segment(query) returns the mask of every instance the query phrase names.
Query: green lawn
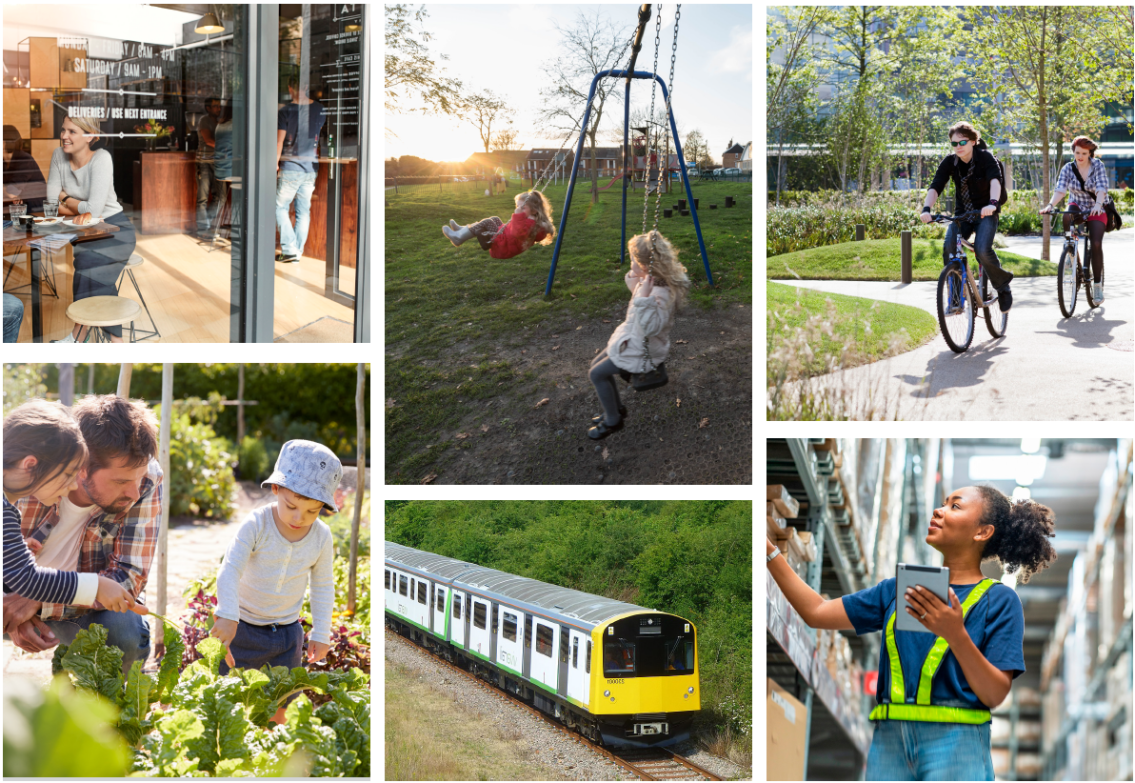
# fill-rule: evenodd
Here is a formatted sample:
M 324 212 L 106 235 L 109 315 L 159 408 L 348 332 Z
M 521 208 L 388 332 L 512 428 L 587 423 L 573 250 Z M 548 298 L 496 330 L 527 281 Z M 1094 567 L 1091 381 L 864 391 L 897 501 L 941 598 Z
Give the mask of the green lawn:
M 821 374 L 830 358 L 843 368 L 869 363 L 885 357 L 890 347 L 893 334 L 904 328 L 908 336 L 897 346 L 899 351 L 907 351 L 922 345 L 935 335 L 937 328 L 936 320 L 930 313 L 918 308 L 875 300 L 811 290 L 770 282 L 767 287 L 768 312 L 776 315 L 769 320 L 768 347 L 770 355 L 783 339 L 785 325 L 791 331 L 801 328 L 811 316 L 821 316 L 832 325 L 832 334 L 822 336 L 818 345 L 809 345 L 814 355 L 801 361 L 808 369 L 803 375 Z M 835 305 L 835 319 L 829 316 L 829 300 Z
M 899 281 L 901 277 L 901 240 L 896 238 L 836 244 L 769 257 L 766 265 L 769 279 L 782 279 L 797 276 L 802 279 L 831 279 Z M 912 242 L 912 274 L 915 281 L 937 281 L 942 268 L 942 242 L 937 240 L 914 238 Z M 1058 267 L 1053 263 L 1029 258 L 1003 250 L 996 250 L 1001 266 L 1018 276 L 1027 277 L 1055 275 Z
M 486 197 L 480 192 L 440 192 L 431 188 L 407 194 L 385 193 L 385 335 L 387 360 L 385 395 L 387 401 L 386 430 L 387 482 L 415 481 L 446 446 L 437 442 L 436 432 L 453 425 L 474 409 L 483 410 L 489 398 L 505 395 L 520 377 L 496 349 L 519 344 L 528 329 L 558 327 L 571 320 L 607 318 L 630 297 L 623 281 L 627 266 L 619 267 L 621 191 L 613 186 L 592 206 L 586 185 L 577 184 L 551 297 L 543 297 L 554 245 L 538 246 L 510 260 L 494 260 L 473 240 L 456 249 L 443 236 L 440 227 L 451 218 L 464 225 L 494 214 L 508 221 L 519 185 L 511 181 L 506 195 Z M 691 217 L 659 218 L 659 229 L 675 244 L 693 282 L 690 308 L 711 308 L 752 301 L 752 185 L 747 183 L 700 183 L 693 186 L 715 287 L 707 285 Z M 642 231 L 642 191 L 628 195 L 627 239 Z M 565 184 L 545 189 L 554 208 L 553 221 L 558 227 L 566 193 Z M 677 189 L 663 200 L 664 207 L 686 196 Z M 724 210 L 725 195 L 736 196 L 737 206 Z

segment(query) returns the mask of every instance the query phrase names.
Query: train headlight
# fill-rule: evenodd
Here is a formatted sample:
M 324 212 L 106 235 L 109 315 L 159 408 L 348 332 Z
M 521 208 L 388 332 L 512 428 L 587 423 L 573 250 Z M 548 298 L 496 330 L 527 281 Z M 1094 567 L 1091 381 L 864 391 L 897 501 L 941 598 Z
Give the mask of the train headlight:
M 683 695 L 684 700 L 689 698 L 689 693 Z
M 694 689 L 692 686 L 688 688 L 688 693 L 692 695 L 694 691 Z
M 603 697 L 610 697 L 610 690 L 605 690 L 603 695 L 605 696 Z
M 613 704 L 616 700 L 615 697 L 611 696 L 613 697 L 610 697 L 610 700 Z

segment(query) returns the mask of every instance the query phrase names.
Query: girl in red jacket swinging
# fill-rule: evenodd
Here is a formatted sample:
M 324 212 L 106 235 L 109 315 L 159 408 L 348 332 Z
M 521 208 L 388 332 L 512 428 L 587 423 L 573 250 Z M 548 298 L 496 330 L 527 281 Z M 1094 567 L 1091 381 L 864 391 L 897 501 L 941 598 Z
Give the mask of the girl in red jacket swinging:
M 487 250 L 493 259 L 507 259 L 517 256 L 535 244 L 551 244 L 557 231 L 552 223 L 552 206 L 541 191 L 534 190 L 518 194 L 515 198 L 516 209 L 508 223 L 504 224 L 500 217 L 493 216 L 467 226 L 461 226 L 451 219 L 448 225 L 442 227 L 443 233 L 455 247 L 474 237 L 478 239 L 482 249 Z

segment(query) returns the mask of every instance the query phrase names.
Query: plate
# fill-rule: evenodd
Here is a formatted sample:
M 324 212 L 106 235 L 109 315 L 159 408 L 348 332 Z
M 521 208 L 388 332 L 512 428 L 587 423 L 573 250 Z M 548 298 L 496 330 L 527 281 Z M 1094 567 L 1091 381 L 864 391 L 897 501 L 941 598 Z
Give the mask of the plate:
M 99 223 L 102 220 L 98 218 L 91 218 L 87 223 L 81 224 L 77 226 L 82 228 L 91 226 Z M 64 225 L 75 226 L 77 225 L 73 222 L 73 218 L 67 218 L 62 221 Z
M 53 218 L 35 218 L 36 225 L 54 225 L 62 222 L 62 218 L 57 217 Z

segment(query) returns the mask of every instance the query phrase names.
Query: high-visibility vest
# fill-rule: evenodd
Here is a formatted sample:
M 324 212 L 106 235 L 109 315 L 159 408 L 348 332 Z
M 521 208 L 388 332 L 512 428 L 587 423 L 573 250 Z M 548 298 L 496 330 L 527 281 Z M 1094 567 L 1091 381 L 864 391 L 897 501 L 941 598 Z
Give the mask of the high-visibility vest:
M 932 682 L 948 649 L 948 644 L 945 639 L 937 637 L 922 666 L 916 698 L 913 704 L 907 702 L 902 668 L 896 644 L 894 626 L 899 607 L 896 600 L 896 611 L 889 619 L 886 628 L 886 639 L 891 677 L 890 702 L 878 704 L 870 714 L 870 720 L 895 720 L 971 724 L 983 724 L 992 720 L 988 709 L 974 709 L 931 705 L 930 700 Z M 963 618 L 967 617 L 970 610 L 998 580 L 987 578 L 977 584 L 962 603 Z

